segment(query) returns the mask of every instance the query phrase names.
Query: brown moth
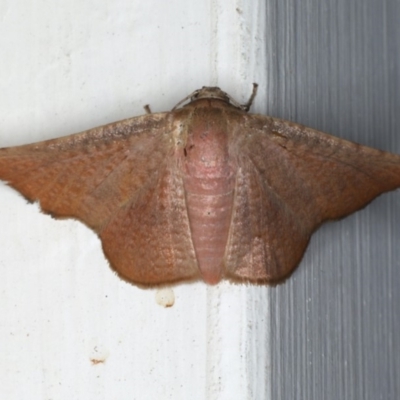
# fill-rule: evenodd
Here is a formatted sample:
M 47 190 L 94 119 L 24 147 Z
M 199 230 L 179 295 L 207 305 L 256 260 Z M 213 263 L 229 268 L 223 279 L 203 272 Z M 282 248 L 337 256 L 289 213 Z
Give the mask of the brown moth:
M 145 286 L 200 279 L 212 285 L 223 279 L 261 283 L 277 283 L 291 274 L 301 260 L 312 233 L 325 221 L 341 218 L 363 207 L 381 193 L 400 187 L 400 156 L 355 144 L 294 123 L 266 116 L 247 113 L 255 94 L 256 85 L 248 104 L 240 105 L 217 87 L 204 87 L 182 101 L 191 100 L 181 108 L 176 107 L 170 112 L 149 114 L 117 122 L 65 137 L 27 145 L 0 149 L 0 178 L 19 191 L 30 201 L 38 201 L 43 211 L 57 218 L 76 218 L 95 231 L 101 239 L 104 252 L 112 267 L 120 276 L 131 282 Z

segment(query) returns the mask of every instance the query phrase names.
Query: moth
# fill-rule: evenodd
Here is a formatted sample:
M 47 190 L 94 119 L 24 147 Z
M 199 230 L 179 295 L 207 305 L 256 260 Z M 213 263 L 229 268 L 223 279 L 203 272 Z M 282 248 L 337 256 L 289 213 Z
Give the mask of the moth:
M 363 207 L 383 192 L 394 190 L 400 186 L 400 156 L 352 143 L 294 123 L 266 116 L 247 113 L 258 88 L 255 84 L 252 95 L 246 104 L 240 105 L 218 87 L 203 87 L 179 103 L 171 112 L 153 113 L 120 121 L 61 138 L 20 146 L 0 149 L 0 178 L 20 192 L 31 202 L 39 202 L 42 210 L 56 218 L 74 218 L 84 223 L 99 235 L 106 258 L 114 270 L 123 278 L 138 285 L 149 286 L 202 279 L 209 284 L 215 284 L 222 279 L 245 282 L 275 284 L 289 276 L 300 262 L 312 234 L 323 222 L 344 217 Z

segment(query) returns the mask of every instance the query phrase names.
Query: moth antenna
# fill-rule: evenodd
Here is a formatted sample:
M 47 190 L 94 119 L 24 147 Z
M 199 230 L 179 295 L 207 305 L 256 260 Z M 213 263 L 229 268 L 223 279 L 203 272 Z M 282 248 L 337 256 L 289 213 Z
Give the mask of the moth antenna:
M 201 91 L 199 90 L 194 91 L 194 92 L 187 96 L 179 102 L 173 107 L 171 111 L 173 111 L 179 107 L 182 104 L 188 100 L 193 99 L 191 98 L 195 96 Z
M 257 93 L 258 88 L 258 84 L 257 83 L 253 83 L 253 88 L 252 93 L 249 99 L 246 104 L 241 105 L 241 108 L 245 110 L 245 111 L 249 111 L 250 108 Z
M 143 106 L 144 110 L 145 108 L 146 114 L 151 114 L 152 112 L 150 107 L 149 104 L 145 104 L 147 105 Z

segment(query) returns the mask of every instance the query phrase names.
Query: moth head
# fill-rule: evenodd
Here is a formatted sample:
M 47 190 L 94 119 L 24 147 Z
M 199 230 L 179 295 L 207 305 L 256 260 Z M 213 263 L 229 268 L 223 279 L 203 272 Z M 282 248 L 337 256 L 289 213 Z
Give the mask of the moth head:
M 226 102 L 229 103 L 231 98 L 227 93 L 223 91 L 218 87 L 209 87 L 203 86 L 202 88 L 197 90 L 190 95 L 190 101 L 193 101 L 201 99 L 218 99 Z
M 209 87 L 203 86 L 202 88 L 195 91 L 191 94 L 178 103 L 172 110 L 173 111 L 184 103 L 189 100 L 192 102 L 201 99 L 214 99 L 221 100 L 239 109 L 247 112 L 249 109 L 256 94 L 258 85 L 255 83 L 253 83 L 253 90 L 251 95 L 247 103 L 243 104 L 239 103 L 228 94 L 220 89 L 219 87 Z

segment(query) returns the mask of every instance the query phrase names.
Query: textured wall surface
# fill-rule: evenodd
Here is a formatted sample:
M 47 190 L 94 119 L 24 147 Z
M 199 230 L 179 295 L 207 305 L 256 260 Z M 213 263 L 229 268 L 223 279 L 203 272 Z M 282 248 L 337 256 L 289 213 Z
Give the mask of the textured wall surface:
M 314 237 L 299 269 L 288 282 L 271 291 L 272 399 L 400 399 L 400 190 L 379 198 L 362 211 L 342 221 L 323 226 Z M 381 1 L 369 0 L 352 1 L 340 0 L 280 0 L 268 1 L 267 22 L 271 40 L 267 43 L 268 73 L 269 92 L 267 101 L 269 114 L 296 121 L 341 137 L 400 154 L 400 2 L 396 0 Z

